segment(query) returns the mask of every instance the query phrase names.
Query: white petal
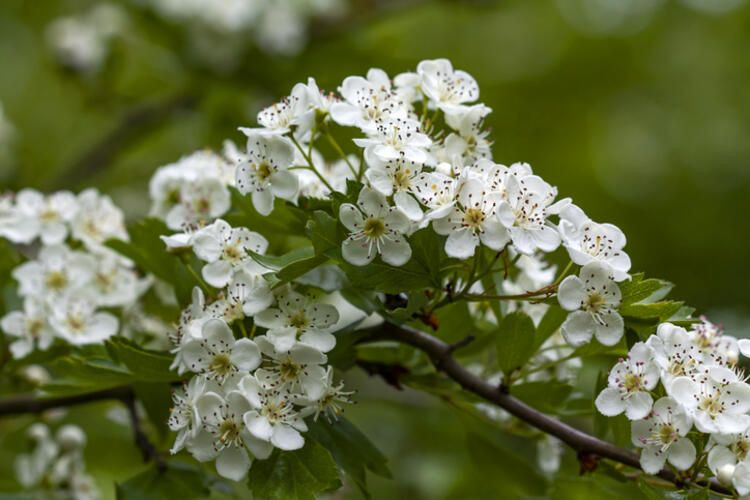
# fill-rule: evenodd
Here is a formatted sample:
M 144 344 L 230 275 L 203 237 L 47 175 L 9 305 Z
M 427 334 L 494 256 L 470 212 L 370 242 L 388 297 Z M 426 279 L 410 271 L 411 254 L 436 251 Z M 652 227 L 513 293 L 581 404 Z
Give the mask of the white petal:
M 667 389 L 670 396 L 676 400 L 681 405 L 685 408 L 694 408 L 697 404 L 695 396 L 698 394 L 698 387 L 696 383 L 688 377 L 676 377 Z
M 236 481 L 240 481 L 245 477 L 251 466 L 251 461 L 246 450 L 236 446 L 230 446 L 220 452 L 216 459 L 216 469 L 218 474 L 222 477 Z
M 249 339 L 244 338 L 235 342 L 233 349 L 232 347 L 231 360 L 232 364 L 241 370 L 252 371 L 260 365 L 261 361 L 261 357 L 259 349 L 256 343 Z
M 625 410 L 625 403 L 617 389 L 609 387 L 611 388 L 605 388 L 598 396 L 595 401 L 595 405 L 599 412 L 606 416 L 615 416 L 621 413 Z
M 401 266 L 405 264 L 410 260 L 412 253 L 410 246 L 404 235 L 395 235 L 390 239 L 386 239 L 381 246 L 381 257 L 384 262 L 394 266 Z
M 342 224 L 350 231 L 357 231 L 363 226 L 364 220 L 362 214 L 358 208 L 351 204 L 345 203 L 340 206 L 339 211 L 339 218 Z
M 420 221 L 423 216 L 423 212 L 416 199 L 406 192 L 397 192 L 394 196 L 394 201 L 397 208 L 409 219 L 413 221 Z
M 651 395 L 645 392 L 637 392 L 629 397 L 625 402 L 626 406 L 625 412 L 628 419 L 635 420 L 645 418 L 651 410 L 653 402 Z
M 473 231 L 464 228 L 454 231 L 449 234 L 445 244 L 445 251 L 448 256 L 463 259 L 467 259 L 473 256 L 476 248 L 479 243 L 479 238 L 475 235 Z
M 229 262 L 222 260 L 218 260 L 207 264 L 202 268 L 202 275 L 205 281 L 210 285 L 216 288 L 224 288 L 229 282 L 231 278 L 233 270 L 231 265 Z
M 208 392 L 199 397 L 196 403 L 198 414 L 203 421 L 211 425 L 218 425 L 222 420 L 224 402 L 223 398 L 216 393 L 212 392 Z
M 272 191 L 275 196 L 287 200 L 293 199 L 297 194 L 299 187 L 298 177 L 291 172 L 283 170 L 273 174 L 270 178 Z
M 273 429 L 266 417 L 259 416 L 256 412 L 248 412 L 244 417 L 244 422 L 249 432 L 257 438 L 268 442 L 271 438 L 273 433 Z
M 563 309 L 570 311 L 574 311 L 580 308 L 584 302 L 587 296 L 585 286 L 582 280 L 576 276 L 568 276 L 560 283 L 557 295 L 558 301 Z
M 590 341 L 595 331 L 596 325 L 590 313 L 582 311 L 574 311 L 568 315 L 561 327 L 561 332 L 568 343 L 572 346 L 577 347 Z
M 696 450 L 694 444 L 687 438 L 683 437 L 670 446 L 668 452 L 668 461 L 679 470 L 687 470 L 694 463 L 696 456 Z
M 607 346 L 612 346 L 618 343 L 624 334 L 624 322 L 621 316 L 616 311 L 612 311 L 607 314 L 601 315 L 601 319 L 604 323 L 603 325 L 597 322 L 596 327 L 595 336 L 600 343 Z
M 365 238 L 355 240 L 351 238 L 348 238 L 343 241 L 341 249 L 343 258 L 352 265 L 359 266 L 363 266 L 372 262 L 376 255 L 376 251 L 370 251 L 370 242 Z
M 273 430 L 273 435 L 271 439 L 271 443 L 278 448 L 289 451 L 299 449 L 304 446 L 304 439 L 298 431 L 287 425 L 277 424 Z
M 640 462 L 643 469 L 647 474 L 657 474 L 664 466 L 667 457 L 666 454 L 661 452 L 659 447 L 654 446 L 650 446 L 643 449 L 641 453 Z
M 259 190 L 252 191 L 251 197 L 253 205 L 260 215 L 266 216 L 270 214 L 273 209 L 274 197 L 272 193 L 269 189 L 263 189 Z

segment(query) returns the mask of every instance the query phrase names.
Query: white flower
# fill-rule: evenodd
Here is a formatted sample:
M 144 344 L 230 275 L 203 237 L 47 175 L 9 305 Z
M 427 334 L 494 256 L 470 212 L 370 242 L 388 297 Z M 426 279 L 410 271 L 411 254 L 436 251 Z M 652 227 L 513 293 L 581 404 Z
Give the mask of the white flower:
M 9 348 L 14 358 L 22 358 L 35 349 L 46 350 L 51 344 L 54 339 L 54 332 L 50 327 L 47 320 L 48 311 L 43 302 L 34 297 L 27 297 L 24 301 L 23 311 L 11 311 L 0 320 L 0 326 L 6 335 L 14 339 L 10 343 Z
M 217 288 L 222 288 L 228 284 L 235 270 L 243 268 L 257 271 L 257 267 L 249 256 L 248 251 L 263 254 L 268 246 L 267 240 L 261 235 L 243 227 L 233 228 L 224 220 L 218 219 L 212 224 L 196 232 L 193 238 L 193 248 L 196 255 L 202 260 L 208 263 L 202 270 L 202 274 L 207 283 Z
M 215 308 L 206 308 L 205 301 L 205 297 L 202 291 L 199 287 L 194 287 L 192 294 L 192 301 L 190 305 L 181 312 L 178 324 L 175 330 L 170 334 L 169 339 L 174 347 L 171 352 L 176 355 L 169 369 L 176 369 L 180 375 L 189 370 L 183 359 L 182 346 L 191 340 L 202 339 L 202 330 L 205 323 L 211 319 L 221 319 L 220 311 Z
M 401 159 L 411 162 L 428 165 L 435 162 L 428 150 L 432 144 L 430 137 L 422 132 L 419 123 L 415 120 L 407 118 L 393 118 L 378 123 L 374 133 L 368 138 L 354 139 L 355 144 L 365 148 L 365 159 L 369 166 L 376 163 L 378 159 L 382 161 Z
M 181 184 L 179 202 L 172 207 L 167 214 L 165 220 L 168 227 L 173 230 L 179 230 L 194 225 L 212 221 L 226 213 L 231 205 L 230 194 L 225 184 L 221 179 L 213 177 L 205 177 Z
M 287 138 L 276 135 L 264 135 L 246 131 L 247 137 L 247 153 L 246 160 L 238 166 L 236 176 L 236 187 L 243 194 L 250 193 L 253 205 L 260 215 L 269 215 L 273 209 L 274 198 L 278 197 L 282 199 L 291 200 L 297 195 L 298 187 L 297 177 L 286 169 L 293 164 L 295 155 L 293 145 Z
M 459 186 L 457 180 L 439 172 L 423 172 L 413 182 L 413 192 L 417 197 L 419 201 L 430 209 L 423 215 L 426 221 L 442 218 L 450 214 L 456 202 L 456 192 Z
M 32 218 L 37 221 L 38 234 L 43 244 L 48 245 L 60 244 L 65 240 L 68 234 L 68 225 L 75 215 L 78 208 L 75 195 L 67 191 L 62 191 L 45 196 L 35 190 L 23 189 L 16 196 L 16 209 L 21 215 L 19 222 Z
M 553 204 L 558 191 L 536 175 L 531 175 L 520 177 L 509 175 L 505 177 L 505 202 L 498 209 L 499 218 L 507 228 L 514 245 L 519 252 L 526 254 L 531 254 L 538 249 L 548 253 L 555 250 L 561 242 L 561 237 L 555 227 L 548 221 L 548 217 L 559 212 L 570 200 L 561 200 Z
M 487 138 L 490 133 L 481 130 L 484 118 L 491 112 L 491 108 L 481 104 L 472 106 L 460 107 L 445 117 L 447 124 L 456 131 L 445 138 L 441 155 L 446 162 L 455 163 L 460 159 L 461 162 L 472 163 L 480 159 L 491 157 L 491 143 Z
M 630 420 L 644 419 L 651 410 L 653 401 L 649 392 L 659 383 L 659 369 L 653 359 L 653 354 L 649 346 L 641 342 L 634 344 L 626 358 L 620 360 L 612 369 L 608 378 L 608 387 L 603 390 L 594 401 L 599 412 L 606 416 L 614 416 L 624 412 Z
M 271 342 L 265 336 L 259 336 L 257 340 L 258 345 L 265 356 L 270 359 L 270 363 L 257 370 L 254 375 L 264 388 L 271 390 L 284 391 L 295 394 L 299 393 L 312 400 L 320 399 L 325 391 L 326 374 L 324 369 L 321 365 L 327 361 L 327 356 L 313 347 L 300 342 L 296 343 L 286 351 L 280 353 Z
M 476 247 L 481 243 L 493 250 L 501 250 L 509 241 L 508 232 L 497 216 L 499 206 L 503 203 L 500 193 L 488 191 L 486 184 L 477 178 L 467 176 L 458 189 L 457 203 L 453 205 L 452 210 L 446 217 L 433 221 L 433 229 L 439 234 L 448 236 L 445 245 L 445 250 L 447 255 L 461 259 L 466 259 L 474 255 Z
M 208 378 L 222 382 L 231 376 L 241 371 L 252 371 L 260 365 L 261 361 L 260 351 L 256 343 L 246 338 L 236 340 L 225 321 L 218 319 L 210 319 L 202 325 L 202 339 L 190 339 L 183 344 L 181 348 L 183 362 L 193 373 L 204 373 Z
M 0 237 L 4 237 L 14 243 L 25 244 L 29 244 L 36 238 L 39 233 L 39 222 L 35 215 L 21 213 L 16 207 L 14 201 L 15 196 L 11 194 L 0 194 Z M 0 131 L 2 127 L 2 110 L 0 107 Z M 0 153 L 3 151 L 0 146 Z
M 616 281 L 621 281 L 628 278 L 628 272 L 631 266 L 630 257 L 623 251 L 626 241 L 624 233 L 618 228 L 611 224 L 601 224 L 591 221 L 577 205 L 570 204 L 560 211 L 560 232 L 563 238 L 563 243 L 573 262 L 582 266 L 595 261 L 607 263 L 612 269 L 612 273 Z
M 123 265 L 122 258 L 112 253 L 107 253 L 96 256 L 96 266 L 90 288 L 97 305 L 104 307 L 126 306 L 134 303 L 144 290 L 144 285 L 133 270 Z
M 593 262 L 586 265 L 581 269 L 578 277 L 572 275 L 565 278 L 560 284 L 558 289 L 557 298 L 562 308 L 568 311 L 572 311 L 567 317 L 560 329 L 567 340 L 572 346 L 579 346 L 590 341 L 593 335 L 604 345 L 611 346 L 617 344 L 624 334 L 624 321 L 616 309 L 620 303 L 621 295 L 618 285 L 611 274 L 612 270 L 608 265 L 597 262 Z
M 346 78 L 339 89 L 344 101 L 333 103 L 330 109 L 331 119 L 340 125 L 357 127 L 367 134 L 375 134 L 378 122 L 390 118 L 401 118 L 406 117 L 406 110 L 403 103 L 391 92 L 391 83 L 386 73 L 379 69 L 369 69 L 366 79 L 359 76 L 351 76 Z
M 644 471 L 649 474 L 656 474 L 663 468 L 666 460 L 679 470 L 686 470 L 694 463 L 696 456 L 696 450 L 693 444 L 686 436 L 692 426 L 691 420 L 682 407 L 673 399 L 669 397 L 664 397 L 656 401 L 651 412 L 645 419 L 633 421 L 631 425 L 632 441 L 635 446 L 641 448 L 640 462 Z
M 173 432 L 177 432 L 175 442 L 170 451 L 173 455 L 178 452 L 185 446 L 185 441 L 189 438 L 195 437 L 200 429 L 201 419 L 199 414 L 197 405 L 198 399 L 209 390 L 210 382 L 204 377 L 199 375 L 191 378 L 189 382 L 181 387 L 174 390 L 172 395 L 173 403 L 168 420 L 168 426 Z
M 738 361 L 740 348 L 737 340 L 733 337 L 723 335 L 723 328 L 708 321 L 705 317 L 701 316 L 701 323 L 697 324 L 693 331 L 695 344 L 704 363 L 709 365 L 716 364 L 726 366 L 734 366 Z
M 714 474 L 719 476 L 721 469 L 728 465 L 732 465 L 732 475 L 734 474 L 736 465 L 750 458 L 750 428 L 746 428 L 736 433 L 726 434 L 716 433 L 711 435 L 711 441 L 713 444 L 710 449 L 707 462 L 709 467 Z M 731 485 L 731 477 L 729 482 Z
M 352 391 L 344 391 L 344 385 L 342 381 L 334 385 L 333 378 L 334 372 L 332 367 L 328 366 L 326 372 L 324 383 L 325 388 L 323 394 L 315 400 L 304 397 L 298 397 L 297 402 L 305 406 L 301 413 L 305 415 L 312 414 L 316 421 L 320 414 L 324 414 L 329 421 L 336 420 L 343 411 L 342 404 L 352 404 L 351 396 L 355 393 Z
M 95 189 L 87 189 L 78 195 L 77 200 L 78 210 L 71 223 L 71 229 L 73 237 L 81 241 L 91 250 L 99 250 L 103 248 L 102 244 L 109 239 L 129 240 L 125 226 L 123 213 L 112 201 L 110 197 L 101 194 Z
M 95 303 L 88 294 L 75 293 L 54 301 L 51 305 L 50 323 L 58 335 L 68 342 L 74 345 L 80 345 L 96 343 L 100 343 L 118 332 L 119 320 L 110 313 L 96 311 Z
M 19 282 L 19 294 L 23 296 L 32 295 L 39 295 L 44 297 L 64 294 L 65 292 L 85 286 L 91 280 L 96 264 L 94 259 L 91 255 L 81 252 L 73 251 L 62 245 L 43 247 L 39 253 L 36 260 L 31 260 L 17 267 L 12 271 L 12 275 Z
M 451 113 L 461 104 L 474 101 L 479 98 L 479 88 L 474 78 L 466 72 L 459 70 L 454 70 L 449 60 L 445 59 L 438 59 L 434 60 L 425 60 L 420 62 L 417 67 L 417 73 L 421 78 L 421 88 L 424 94 L 428 97 L 441 109 L 447 113 Z
M 253 375 L 247 375 L 239 383 L 240 391 L 250 404 L 252 409 L 244 414 L 244 422 L 250 434 L 259 439 L 270 443 L 274 446 L 283 450 L 295 450 L 304 447 L 304 439 L 300 433 L 307 431 L 307 426 L 295 409 L 289 395 L 283 391 L 267 389 Z
M 685 329 L 669 323 L 663 323 L 658 326 L 656 335 L 650 336 L 646 342 L 653 349 L 654 359 L 661 369 L 661 381 L 668 392 L 672 382 L 676 377 L 696 375 L 702 367 L 696 346 L 691 335 Z
M 222 318 L 228 323 L 254 315 L 270 306 L 273 301 L 273 295 L 267 281 L 259 275 L 250 273 L 243 270 L 234 273 L 226 290 L 226 297 L 211 304 L 209 308 L 213 316 Z
M 358 196 L 357 206 L 346 203 L 341 205 L 339 211 L 339 217 L 342 223 L 350 232 L 349 236 L 342 242 L 342 253 L 345 260 L 350 263 L 357 266 L 363 266 L 372 262 L 376 255 L 380 254 L 383 261 L 394 266 L 400 266 L 406 263 L 411 257 L 411 248 L 404 234 L 409 228 L 408 220 L 401 212 L 389 206 L 384 196 L 371 189 L 363 187 Z
M 728 368 L 713 366 L 698 374 L 691 377 L 683 376 L 675 378 L 669 389 L 670 395 L 688 410 L 692 415 L 697 429 L 702 432 L 711 433 L 734 433 L 744 431 L 750 423 L 750 416 L 746 415 L 750 407 L 750 386 L 738 378 L 737 374 Z
M 412 195 L 416 180 L 421 172 L 422 165 L 400 159 L 391 160 L 386 162 L 374 158 L 372 163 L 365 174 L 371 185 L 378 192 L 386 196 L 392 196 L 395 204 L 410 220 L 417 221 L 421 220 L 423 214 L 418 202 Z
M 560 468 L 563 449 L 562 442 L 558 439 L 548 434 L 544 434 L 541 438 L 537 440 L 537 463 L 541 471 L 548 476 L 555 474 Z
M 337 323 L 339 319 L 338 310 L 332 305 L 314 301 L 295 291 L 289 290 L 278 297 L 278 308 L 271 308 L 256 314 L 254 320 L 257 325 L 268 329 L 266 336 L 278 352 L 285 352 L 292 348 L 298 339 L 302 342 L 309 345 L 322 352 L 330 351 L 335 345 L 336 339 L 330 332 L 330 327 Z
M 245 133 L 252 132 L 283 135 L 291 132 L 292 127 L 295 127 L 295 136 L 302 138 L 309 133 L 313 121 L 304 117 L 310 111 L 308 90 L 305 84 L 298 83 L 293 88 L 289 96 L 258 112 L 257 121 L 264 129 L 239 129 Z
M 243 421 L 243 416 L 252 410 L 246 398 L 238 391 L 231 391 L 224 397 L 215 392 L 207 392 L 197 400 L 198 412 L 204 423 L 205 431 L 200 433 L 188 443 L 189 449 L 197 459 L 204 461 L 216 457 L 216 469 L 220 476 L 237 481 L 245 477 L 252 463 L 252 458 L 248 452 L 260 459 L 266 459 L 270 454 L 273 448 L 261 440 L 255 438 L 248 432 Z

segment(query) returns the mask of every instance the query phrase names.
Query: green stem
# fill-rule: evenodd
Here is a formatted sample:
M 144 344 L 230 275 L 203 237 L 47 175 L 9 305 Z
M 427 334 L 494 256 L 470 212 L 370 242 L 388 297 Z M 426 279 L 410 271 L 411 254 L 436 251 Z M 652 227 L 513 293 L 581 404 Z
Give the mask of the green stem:
M 292 133 L 288 134 L 288 136 L 291 140 L 297 149 L 299 150 L 303 157 L 308 163 L 311 169 L 316 175 L 319 179 L 329 190 L 332 194 L 335 190 L 333 188 L 320 173 L 316 168 L 314 164 L 310 155 L 308 155 L 304 149 L 299 143 Z
M 358 173 L 345 153 L 341 147 L 335 139 L 326 127 L 325 134 L 326 139 L 329 143 L 337 153 L 346 163 L 352 173 L 356 178 L 358 175 Z
M 182 258 L 183 263 L 190 273 L 196 280 L 207 296 L 213 296 L 212 288 L 210 287 L 196 271 L 185 258 Z

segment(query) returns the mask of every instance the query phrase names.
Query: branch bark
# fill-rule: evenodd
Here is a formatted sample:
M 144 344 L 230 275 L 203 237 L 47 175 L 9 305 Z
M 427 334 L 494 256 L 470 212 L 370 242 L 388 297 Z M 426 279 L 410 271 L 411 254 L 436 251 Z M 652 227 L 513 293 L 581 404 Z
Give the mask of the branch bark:
M 389 339 L 410 345 L 426 353 L 437 369 L 459 384 L 464 389 L 500 407 L 526 423 L 542 431 L 559 439 L 576 451 L 580 459 L 605 458 L 637 469 L 641 469 L 638 455 L 613 444 L 590 435 L 533 408 L 514 397 L 502 388 L 492 384 L 473 374 L 461 365 L 451 354 L 457 348 L 424 332 L 407 326 L 386 323 L 372 329 L 372 338 Z M 665 468 L 657 476 L 679 487 L 686 483 L 672 471 Z M 706 481 L 713 492 L 724 494 L 732 494 L 729 490 L 714 480 Z

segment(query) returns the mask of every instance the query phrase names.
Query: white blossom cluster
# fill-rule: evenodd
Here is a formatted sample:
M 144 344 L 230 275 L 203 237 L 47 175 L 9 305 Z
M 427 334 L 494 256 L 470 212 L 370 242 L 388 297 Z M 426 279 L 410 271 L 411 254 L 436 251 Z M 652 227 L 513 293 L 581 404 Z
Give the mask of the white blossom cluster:
M 274 448 L 293 451 L 304 446 L 305 417 L 326 414 L 333 419 L 341 410 L 341 404 L 349 402 L 350 393 L 343 391 L 343 385 L 334 383 L 332 367 L 328 366 L 326 353 L 335 347 L 336 340 L 331 332 L 341 320 L 337 307 L 325 302 L 326 298 L 303 294 L 288 285 L 272 290 L 262 275 L 270 271 L 253 260 L 253 254 L 263 254 L 269 244 L 264 237 L 245 228 L 233 228 L 221 218 L 187 236 L 186 243 L 205 264 L 201 273 L 212 292 L 220 290 L 209 303 L 200 288 L 194 288 L 192 305 L 183 312 L 173 339 L 175 356 L 173 367 L 180 373 L 194 373 L 188 384 L 174 393 L 174 404 L 169 421 L 170 428 L 178 433 L 172 452 L 176 453 L 184 447 L 199 461 L 215 460 L 218 473 L 224 477 L 240 481 L 247 473 L 254 459 L 267 459 Z M 245 319 L 252 319 L 252 329 L 248 332 Z
M 18 455 L 15 462 L 16 479 L 28 492 L 37 494 L 41 498 L 70 498 L 74 500 L 97 500 L 100 496 L 92 478 L 86 472 L 82 451 L 86 443 L 86 436 L 80 428 L 74 425 L 63 425 L 54 435 L 45 424 L 37 423 L 30 426 L 27 433 L 33 444 L 33 448 L 29 453 Z
M 341 13 L 345 6 L 343 0 L 226 0 L 219 2 L 212 0 L 144 0 L 149 4 L 162 16 L 175 21 L 187 23 L 193 27 L 206 29 L 221 35 L 238 35 L 250 32 L 260 48 L 270 53 L 285 55 L 297 53 L 303 48 L 307 37 L 307 23 L 314 18 L 334 17 Z
M 46 34 L 47 40 L 60 64 L 71 69 L 85 73 L 95 73 L 102 67 L 109 53 L 112 39 L 123 31 L 127 22 L 127 16 L 123 8 L 116 4 L 102 3 L 96 5 L 86 12 L 76 16 L 62 17 L 55 20 L 47 27 Z
M 640 461 L 644 471 L 655 475 L 667 462 L 679 470 L 687 470 L 704 455 L 711 470 L 721 483 L 734 488 L 742 496 L 750 494 L 750 387 L 742 370 L 738 365 L 740 354 L 750 356 L 750 341 L 724 335 L 721 328 L 704 319 L 688 329 L 669 323 L 660 324 L 655 335 L 633 345 L 627 357 L 619 361 L 610 372 L 607 386 L 596 398 L 596 408 L 607 417 L 623 414 L 631 421 L 633 445 L 641 449 Z
M 108 197 L 93 189 L 86 190 L 77 195 L 65 190 L 46 195 L 30 188 L 0 198 L 0 236 L 15 244 L 26 245 L 35 256 L 13 269 L 12 276 L 18 284 L 18 294 L 22 300 L 22 309 L 9 312 L 0 321 L 0 327 L 11 338 L 10 351 L 15 358 L 22 358 L 35 349 L 46 350 L 57 338 L 74 345 L 99 343 L 118 332 L 119 319 L 109 311 L 113 308 L 131 307 L 149 284 L 138 277 L 131 262 L 103 246 L 105 241 L 112 238 L 128 240 L 123 214 Z

